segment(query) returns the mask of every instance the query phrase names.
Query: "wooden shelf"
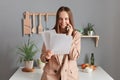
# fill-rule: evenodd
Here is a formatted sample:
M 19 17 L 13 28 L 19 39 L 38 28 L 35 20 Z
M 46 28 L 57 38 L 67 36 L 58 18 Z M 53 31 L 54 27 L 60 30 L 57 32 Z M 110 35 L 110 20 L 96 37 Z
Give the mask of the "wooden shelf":
M 95 38 L 95 46 L 98 47 L 99 36 L 97 35 L 93 35 L 91 36 L 87 35 L 83 35 L 80 37 L 87 38 Z

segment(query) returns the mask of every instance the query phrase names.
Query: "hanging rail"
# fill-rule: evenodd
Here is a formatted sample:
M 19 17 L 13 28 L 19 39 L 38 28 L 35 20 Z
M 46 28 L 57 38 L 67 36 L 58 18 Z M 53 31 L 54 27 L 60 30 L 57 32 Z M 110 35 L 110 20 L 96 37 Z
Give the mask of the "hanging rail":
M 35 26 L 36 20 L 36 17 L 41 16 L 45 16 L 45 20 L 48 21 L 48 16 L 54 16 L 57 14 L 53 12 L 32 12 L 26 11 L 22 14 L 24 15 L 23 22 L 23 34 L 26 35 L 30 35 L 34 33 L 37 33 L 38 34 L 42 32 L 43 30 L 42 25 L 40 29 L 40 25 L 38 24 L 39 25 L 39 29 L 38 30 L 38 26 Z M 38 22 L 41 23 L 41 19 L 40 21 L 36 21 Z

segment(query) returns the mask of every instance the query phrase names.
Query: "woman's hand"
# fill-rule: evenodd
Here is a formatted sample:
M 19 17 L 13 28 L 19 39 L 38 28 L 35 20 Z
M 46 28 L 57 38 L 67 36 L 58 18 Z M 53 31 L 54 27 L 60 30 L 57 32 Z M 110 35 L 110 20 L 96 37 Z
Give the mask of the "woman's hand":
M 45 54 L 45 58 L 48 60 L 52 58 L 51 57 L 53 54 L 54 53 L 50 50 L 47 50 Z
M 72 35 L 73 29 L 72 25 L 70 24 L 69 23 L 67 27 L 68 29 L 68 35 Z

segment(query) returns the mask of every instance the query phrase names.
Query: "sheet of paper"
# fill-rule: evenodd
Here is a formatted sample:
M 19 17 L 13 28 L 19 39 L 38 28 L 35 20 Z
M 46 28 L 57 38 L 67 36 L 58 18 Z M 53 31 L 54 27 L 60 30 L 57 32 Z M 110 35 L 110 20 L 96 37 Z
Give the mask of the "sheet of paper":
M 50 36 L 50 42 L 51 40 L 50 45 L 52 47 L 50 47 L 52 51 L 56 54 L 68 54 L 70 50 L 72 42 L 72 36 L 68 36 L 64 34 L 53 34 L 51 35 Z
M 56 30 L 48 30 L 50 31 L 46 31 L 42 33 L 42 37 L 46 47 L 46 49 L 50 50 L 54 52 L 54 54 L 69 54 L 70 48 L 71 48 L 72 40 L 72 36 L 69 36 L 65 34 L 58 34 L 54 31 Z
M 46 49 L 50 49 L 50 36 L 51 34 L 55 34 L 57 32 L 54 30 L 48 30 L 43 32 L 42 33 L 42 37 L 46 47 Z

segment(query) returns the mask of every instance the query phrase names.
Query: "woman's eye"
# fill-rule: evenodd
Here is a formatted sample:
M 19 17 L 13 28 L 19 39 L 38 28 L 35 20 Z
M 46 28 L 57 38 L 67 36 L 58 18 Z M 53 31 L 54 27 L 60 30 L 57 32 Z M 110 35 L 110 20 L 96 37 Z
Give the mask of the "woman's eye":
M 62 18 L 59 18 L 59 20 L 62 20 Z
M 66 20 L 65 21 L 69 20 L 69 18 L 60 18 L 58 19 L 62 21 L 62 20 Z
M 65 18 L 65 20 L 70 20 L 67 18 Z

